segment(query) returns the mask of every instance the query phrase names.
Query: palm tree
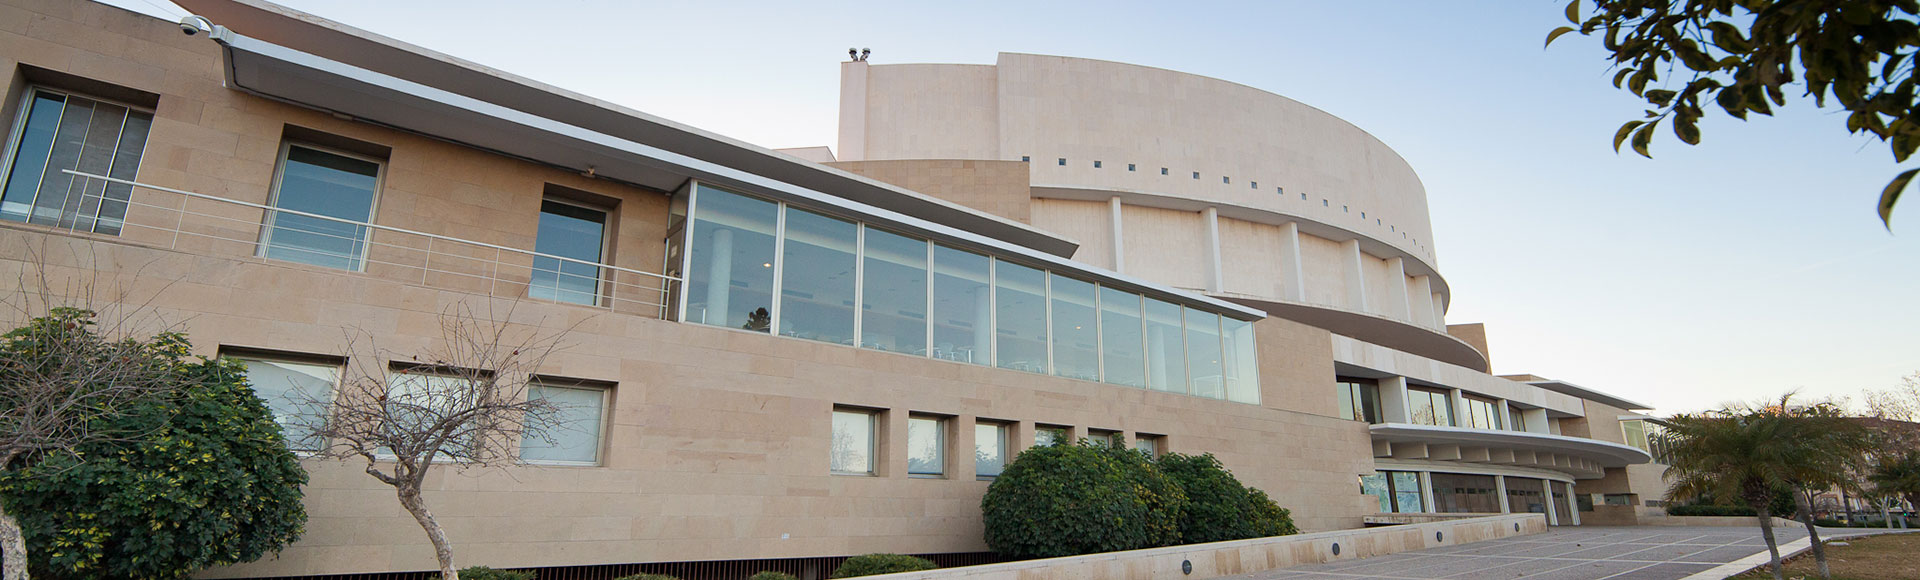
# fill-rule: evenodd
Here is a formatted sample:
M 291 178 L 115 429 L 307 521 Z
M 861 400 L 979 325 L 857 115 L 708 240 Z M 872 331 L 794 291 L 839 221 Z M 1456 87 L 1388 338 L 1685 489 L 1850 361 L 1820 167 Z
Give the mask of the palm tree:
M 1782 578 L 1778 545 L 1772 527 L 1771 499 L 1776 488 L 1798 489 L 1832 483 L 1832 474 L 1842 473 L 1863 454 L 1865 433 L 1830 404 L 1795 406 L 1787 395 L 1776 402 L 1757 407 L 1740 405 L 1696 414 L 1682 414 L 1671 419 L 1665 436 L 1669 439 L 1661 461 L 1669 466 L 1665 477 L 1673 483 L 1669 499 L 1707 497 L 1736 498 L 1754 510 L 1770 555 L 1770 570 L 1776 579 Z M 1824 550 L 1815 550 L 1824 575 Z M 1809 509 L 1805 522 L 1813 534 Z M 1816 534 L 1811 541 L 1820 546 Z
M 1874 491 L 1881 495 L 1905 499 L 1913 506 L 1920 507 L 1920 451 L 1907 450 L 1899 454 L 1881 458 L 1868 476 L 1868 480 L 1874 484 Z M 1891 517 L 1887 523 L 1891 527 Z
M 1782 398 L 1779 405 L 1763 411 L 1773 413 L 1776 419 L 1787 423 L 1794 435 L 1794 441 L 1801 450 L 1788 478 L 1798 510 L 1798 518 L 1807 530 L 1819 572 L 1822 578 L 1831 578 L 1823 543 L 1814 524 L 1812 497 L 1828 489 L 1857 487 L 1856 474 L 1865 457 L 1876 448 L 1870 431 L 1834 404 L 1822 403 L 1806 406 L 1789 405 L 1789 397 Z

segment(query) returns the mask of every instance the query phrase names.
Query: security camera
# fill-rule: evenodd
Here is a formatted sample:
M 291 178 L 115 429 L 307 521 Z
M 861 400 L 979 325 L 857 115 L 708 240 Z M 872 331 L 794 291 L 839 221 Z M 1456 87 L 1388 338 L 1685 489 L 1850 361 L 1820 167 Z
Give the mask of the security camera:
M 193 36 L 204 30 L 213 30 L 213 25 L 210 20 L 204 17 L 195 15 L 190 15 L 181 19 L 179 23 L 183 33 L 188 36 Z

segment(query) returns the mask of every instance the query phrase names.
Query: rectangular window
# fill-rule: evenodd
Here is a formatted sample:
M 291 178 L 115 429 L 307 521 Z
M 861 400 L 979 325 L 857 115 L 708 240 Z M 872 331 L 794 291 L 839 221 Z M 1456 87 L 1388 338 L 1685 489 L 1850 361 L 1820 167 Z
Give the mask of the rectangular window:
M 1339 410 L 1343 413 L 1343 418 L 1374 424 L 1381 423 L 1379 408 L 1379 388 L 1374 381 L 1362 379 L 1343 379 L 1338 384 L 1340 406 Z
M 1005 423 L 983 422 L 976 422 L 974 439 L 976 464 L 975 469 L 976 476 L 980 478 L 991 478 L 1000 475 L 1009 458 L 1008 427 Z
M 782 251 L 781 282 L 778 324 L 780 335 L 845 345 L 853 345 L 854 305 L 857 229 L 854 223 L 788 206 L 786 213 Z
M 1164 436 L 1136 433 L 1134 448 L 1139 451 L 1145 454 L 1150 458 L 1157 457 L 1166 450 L 1163 450 Z
M 1360 477 L 1360 487 L 1363 494 L 1373 495 L 1378 500 L 1380 513 L 1420 513 L 1425 511 L 1418 472 L 1392 471 L 1382 471 Z
M 534 257 L 529 292 L 530 298 L 589 305 L 599 305 L 601 296 L 601 272 L 598 264 L 602 262 L 606 243 L 607 211 L 549 199 L 543 201 L 536 235 L 535 250 L 540 256 Z
M 933 257 L 934 277 L 932 317 L 932 347 L 934 358 L 984 365 L 990 364 L 992 316 L 990 283 L 991 259 L 983 255 L 935 244 Z
M 319 402 L 329 400 L 340 378 L 341 361 L 336 360 L 323 362 L 321 358 L 290 358 L 240 355 L 228 357 L 244 365 L 248 383 L 255 394 L 267 404 L 276 422 L 280 424 L 288 448 L 297 451 L 319 451 L 327 444 L 316 432 L 327 411 L 327 407 Z
M 1046 272 L 1040 270 L 1002 261 L 995 261 L 995 277 L 996 365 L 1003 368 L 1040 373 L 1048 372 L 1048 323 L 1046 297 Z
M 1509 405 L 1507 429 L 1517 431 L 1527 431 L 1523 410 Z
M 875 413 L 860 410 L 836 409 L 832 415 L 832 432 L 830 460 L 830 471 L 839 475 L 873 475 L 875 471 L 875 447 L 876 417 Z
M 764 332 L 770 330 L 776 237 L 779 208 L 778 204 L 701 185 L 696 188 L 689 273 L 687 281 L 687 321 Z
M 1102 162 L 1096 159 L 1093 163 L 1093 167 L 1096 168 L 1102 168 Z
M 1508 508 L 1511 513 L 1545 513 L 1546 504 L 1543 493 L 1542 480 L 1523 477 L 1506 477 L 1506 484 Z
M 880 350 L 926 356 L 928 292 L 928 242 L 868 227 L 865 231 L 862 282 L 862 347 Z
M 417 431 L 465 406 L 462 402 L 471 396 L 474 390 L 467 377 L 476 376 L 464 373 L 455 377 L 452 370 L 436 367 L 393 362 L 390 367 L 386 396 L 387 416 L 400 423 L 394 428 Z M 463 438 L 442 445 L 442 453 L 449 458 L 460 460 L 471 456 L 472 439 Z M 383 449 L 379 452 L 391 456 L 391 451 Z
M 1465 409 L 1462 409 L 1460 426 L 1477 429 L 1496 430 L 1500 428 L 1498 416 L 1498 403 L 1492 400 L 1471 396 L 1465 396 Z
M 1187 377 L 1181 306 L 1160 300 L 1148 298 L 1145 302 L 1145 321 L 1149 377 L 1148 385 L 1151 389 L 1168 392 L 1187 393 Z
M 1142 308 L 1142 296 L 1104 286 L 1100 290 L 1100 325 L 1103 380 L 1108 383 L 1136 387 L 1146 387 Z
M 98 233 L 117 235 L 122 229 L 132 186 L 64 174 L 63 169 L 127 180 L 135 179 L 153 117 L 151 111 L 37 87 L 27 90 L 9 148 L 10 153 L 0 187 L 0 218 Z
M 528 398 L 547 400 L 557 408 L 554 424 L 538 430 L 530 428 L 523 433 L 520 456 L 523 461 L 588 465 L 599 464 L 610 390 L 606 386 L 580 381 L 538 378 L 529 386 Z
M 1185 337 L 1190 384 L 1194 395 L 1214 399 L 1223 399 L 1225 394 L 1224 384 L 1223 353 L 1220 325 L 1220 315 L 1188 307 L 1185 310 Z
M 1041 447 L 1072 443 L 1069 439 L 1069 428 L 1064 426 L 1036 425 L 1035 432 L 1035 447 Z
M 274 211 L 267 214 L 262 234 L 261 253 L 267 258 L 345 270 L 359 270 L 364 266 L 365 248 L 370 232 L 364 224 L 371 222 L 383 164 L 373 159 L 301 144 L 288 143 L 283 145 L 279 167 L 269 205 L 282 210 L 294 210 L 307 215 Z
M 1128 163 L 1128 171 L 1131 172 L 1135 171 L 1136 167 L 1135 164 L 1130 163 L 1129 165 Z
M 1110 430 L 1090 429 L 1088 433 L 1088 439 L 1092 442 L 1099 445 L 1109 446 L 1118 449 L 1125 449 L 1125 443 L 1124 438 L 1120 432 Z
M 1502 499 L 1497 496 L 1495 476 L 1446 473 L 1431 473 L 1430 478 L 1436 504 L 1436 511 L 1442 513 L 1499 513 Z
M 1098 288 L 1092 283 L 1051 274 L 1052 354 L 1054 375 L 1092 381 L 1099 379 L 1099 355 L 1096 301 Z
M 937 417 L 911 416 L 908 420 L 908 467 L 910 476 L 939 477 L 945 475 L 945 420 Z
M 1453 419 L 1453 410 L 1450 392 L 1431 389 L 1409 387 L 1407 393 L 1411 423 L 1438 426 L 1455 426 Z

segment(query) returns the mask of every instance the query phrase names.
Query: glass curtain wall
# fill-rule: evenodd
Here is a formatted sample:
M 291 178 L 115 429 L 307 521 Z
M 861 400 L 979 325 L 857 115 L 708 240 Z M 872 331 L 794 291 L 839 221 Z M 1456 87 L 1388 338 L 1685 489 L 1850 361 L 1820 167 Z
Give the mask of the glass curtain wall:
M 1431 478 L 1437 511 L 1444 513 L 1500 513 L 1500 500 L 1497 496 L 1497 490 L 1494 476 L 1445 473 L 1432 473 Z
M 1373 495 L 1379 502 L 1380 513 L 1420 513 L 1424 511 L 1423 497 L 1420 488 L 1418 472 L 1393 471 L 1382 471 L 1360 477 L 1361 493 Z
M 1260 401 L 1257 354 L 1252 323 L 948 246 L 769 201 L 698 185 L 689 213 L 693 230 L 687 239 L 682 317 L 685 321 L 949 360 L 1256 404 Z
M 1513 513 L 1545 513 L 1545 502 L 1542 485 L 1542 480 L 1522 477 L 1507 477 L 1506 481 L 1508 509 Z

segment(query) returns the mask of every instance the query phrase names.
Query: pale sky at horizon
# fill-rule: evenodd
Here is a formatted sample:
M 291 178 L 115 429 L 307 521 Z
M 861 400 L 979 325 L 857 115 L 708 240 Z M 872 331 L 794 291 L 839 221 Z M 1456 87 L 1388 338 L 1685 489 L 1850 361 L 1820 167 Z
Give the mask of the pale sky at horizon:
M 1774 117 L 1739 123 L 1709 106 L 1702 145 L 1688 148 L 1663 129 L 1650 160 L 1611 151 L 1613 130 L 1645 108 L 1633 95 L 1612 88 L 1599 42 L 1570 34 L 1543 51 L 1544 33 L 1565 22 L 1560 1 L 1512 1 L 1466 16 L 1451 2 L 988 2 L 969 4 L 732 2 L 728 3 L 547 2 L 537 11 L 503 0 L 428 2 L 280 0 L 296 9 L 761 146 L 777 148 L 836 144 L 839 65 L 849 46 L 871 47 L 873 64 L 940 62 L 992 64 L 998 51 L 1052 54 L 1148 65 L 1224 79 L 1287 96 L 1345 119 L 1380 138 L 1415 167 L 1427 189 L 1439 268 L 1453 289 L 1449 323 L 1487 323 L 1494 372 L 1544 375 L 1653 405 L 1664 413 L 1774 397 L 1792 388 L 1816 397 L 1853 396 L 1864 388 L 1885 389 L 1920 369 L 1920 194 L 1910 194 L 1888 233 L 1873 212 L 1879 190 L 1900 168 L 1880 141 L 1845 133 L 1843 115 L 1797 98 Z M 110 0 L 113 4 L 175 20 L 185 12 L 161 0 Z

